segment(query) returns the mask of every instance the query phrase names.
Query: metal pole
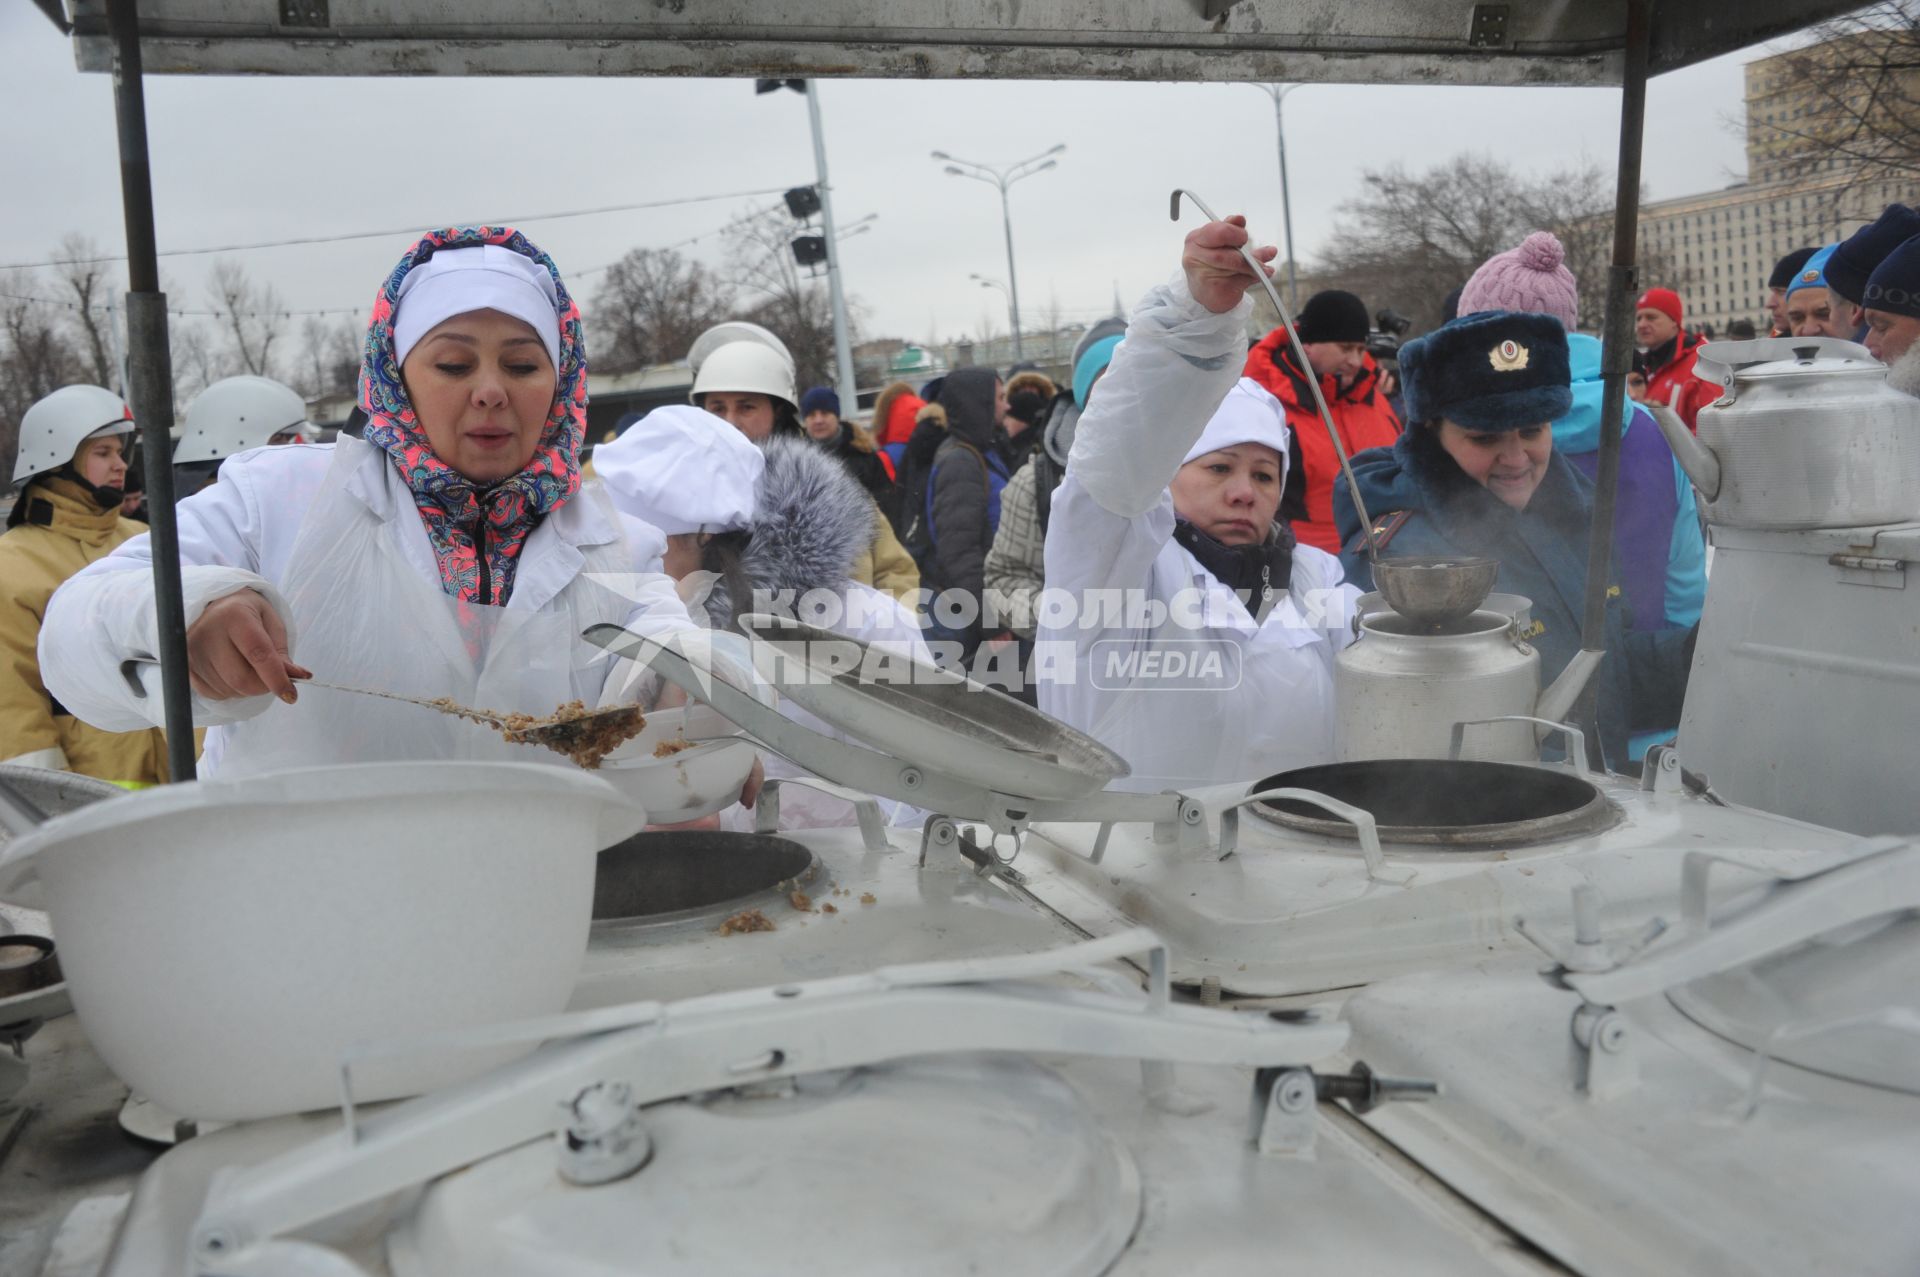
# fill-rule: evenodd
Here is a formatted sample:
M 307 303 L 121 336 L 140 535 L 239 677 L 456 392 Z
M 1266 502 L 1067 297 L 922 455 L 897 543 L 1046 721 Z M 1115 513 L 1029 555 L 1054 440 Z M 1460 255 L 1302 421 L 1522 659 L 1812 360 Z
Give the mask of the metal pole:
M 858 413 L 859 407 L 839 264 L 839 244 L 836 236 L 821 115 L 815 81 L 809 78 L 805 84 L 820 196 L 836 354 L 838 392 L 843 412 L 850 417 Z
M 1626 380 L 1634 352 L 1631 305 L 1637 289 L 1637 222 L 1653 0 L 1628 0 L 1612 264 L 1609 271 L 1603 334 L 1603 391 L 1601 433 L 1588 555 L 1581 647 L 1596 652 L 1605 648 L 1607 594 L 1612 574 L 1614 526 Z M 1579 700 L 1578 720 L 1597 727 L 1598 675 L 1591 679 Z M 1599 751 L 1597 730 L 1588 733 L 1590 751 Z
M 1288 88 L 1276 87 L 1271 90 L 1275 105 L 1278 154 L 1283 210 L 1284 234 L 1287 258 L 1289 308 L 1298 311 L 1297 276 L 1290 210 L 1290 188 L 1288 178 L 1284 133 L 1283 100 Z
M 171 457 L 173 416 L 166 305 L 159 283 L 136 0 L 106 0 L 107 18 L 114 47 L 113 72 L 128 260 L 127 320 L 130 351 L 130 398 L 142 439 L 156 603 L 157 631 L 170 776 L 173 782 L 194 780 L 196 774 L 192 714 Z
M 1013 247 L 1008 190 L 1011 183 L 1003 177 L 998 181 L 1003 205 L 1003 224 L 1006 242 L 1009 271 L 1009 293 L 1014 362 L 1021 362 L 1024 358 Z

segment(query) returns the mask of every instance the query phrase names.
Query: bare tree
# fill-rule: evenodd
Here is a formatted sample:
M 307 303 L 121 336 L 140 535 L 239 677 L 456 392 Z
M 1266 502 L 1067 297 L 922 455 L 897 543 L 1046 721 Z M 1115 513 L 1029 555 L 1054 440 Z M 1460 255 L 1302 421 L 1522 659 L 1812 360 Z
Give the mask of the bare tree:
M 115 273 L 110 263 L 100 260 L 100 248 L 90 239 L 76 233 L 62 239 L 57 256 L 63 264 L 58 267 L 58 277 L 75 308 L 70 317 L 92 364 L 91 380 L 97 385 L 123 391 L 113 355 L 114 339 L 111 329 L 110 295 L 116 287 Z
M 68 337 L 59 308 L 42 301 L 32 300 L 42 286 L 36 275 L 24 272 L 15 278 L 21 295 L 0 297 L 0 456 L 8 460 L 7 474 L 11 474 L 11 463 L 17 449 L 19 419 L 34 402 L 62 386 L 87 380 L 85 361 Z
M 1775 73 L 1748 107 L 1749 144 L 1777 176 L 1808 177 L 1825 172 L 1841 176 L 1846 186 L 1892 178 L 1910 181 L 1920 175 L 1920 0 L 1882 0 L 1810 29 L 1814 42 L 1779 57 Z
M 206 386 L 228 374 L 229 370 L 204 324 L 197 320 L 174 315 L 169 321 L 169 344 L 174 398 L 177 406 L 183 407 Z
M 209 290 L 216 314 L 216 322 L 228 344 L 228 365 L 233 371 L 263 376 L 275 376 L 275 349 L 290 322 L 272 285 L 253 283 L 243 267 L 225 260 L 216 263 L 209 274 Z
M 1611 175 L 1592 163 L 1529 179 L 1491 156 L 1462 154 L 1418 175 L 1398 166 L 1362 173 L 1362 193 L 1341 206 L 1342 220 L 1334 235 L 1335 248 L 1314 275 L 1319 284 L 1354 291 L 1376 309 L 1392 306 L 1426 329 L 1440 323 L 1444 299 L 1492 255 L 1514 247 L 1531 231 L 1548 230 L 1560 238 L 1567 251 L 1566 264 L 1580 285 L 1583 325 L 1598 326 L 1611 254 L 1613 192 Z M 1642 274 L 1681 289 L 1687 283 L 1665 262 L 1642 253 Z
M 310 315 L 304 318 L 300 332 L 301 360 L 300 371 L 301 391 L 309 400 L 352 391 L 356 384 L 361 358 L 361 342 L 363 327 L 350 318 L 340 317 L 329 320 L 324 316 Z
M 595 295 L 589 314 L 589 351 L 594 368 L 604 371 L 626 371 L 682 357 L 700 332 L 732 315 L 735 303 L 733 287 L 700 262 L 692 261 L 673 249 L 634 249 L 608 269 L 605 281 Z
M 802 274 L 790 250 L 797 226 L 782 207 L 747 214 L 725 228 L 728 257 L 725 279 L 742 292 L 745 310 L 736 316 L 761 324 L 781 338 L 794 358 L 798 386 L 832 384 L 836 360 L 830 299 L 824 280 Z M 858 312 L 856 304 L 849 298 L 849 327 L 854 327 Z

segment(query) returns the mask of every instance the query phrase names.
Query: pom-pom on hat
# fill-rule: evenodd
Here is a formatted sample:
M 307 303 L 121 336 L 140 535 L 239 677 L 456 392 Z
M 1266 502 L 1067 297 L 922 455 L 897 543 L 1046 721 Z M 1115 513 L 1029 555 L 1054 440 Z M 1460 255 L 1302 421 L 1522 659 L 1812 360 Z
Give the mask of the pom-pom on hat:
M 1357 295 L 1341 290 L 1326 290 L 1313 295 L 1301 309 L 1296 319 L 1296 333 L 1301 343 L 1332 343 L 1367 342 L 1371 324 L 1364 302 Z
M 1845 300 L 1860 306 L 1870 276 L 1887 255 L 1920 232 L 1920 211 L 1895 202 L 1888 205 L 1877 220 L 1855 232 L 1839 244 L 1827 262 L 1826 277 L 1828 286 Z
M 1892 250 L 1872 273 L 1865 287 L 1863 305 L 1868 309 L 1895 315 L 1920 318 L 1920 235 L 1916 235 Z
M 836 392 L 829 387 L 816 387 L 808 389 L 802 396 L 798 407 L 803 418 L 817 411 L 827 411 L 838 417 L 840 413 L 840 403 Z
M 1517 248 L 1495 255 L 1480 266 L 1462 289 L 1458 302 L 1458 314 L 1467 315 L 1488 311 L 1543 313 L 1556 317 L 1569 332 L 1578 328 L 1578 292 L 1575 278 L 1564 264 L 1565 248 L 1551 232 L 1530 233 Z
M 1646 290 L 1635 303 L 1636 310 L 1653 309 L 1662 312 L 1672 319 L 1676 325 L 1684 325 L 1684 310 L 1682 302 L 1677 293 L 1670 289 L 1656 287 Z
M 1409 420 L 1424 423 L 1447 419 L 1472 432 L 1501 432 L 1546 424 L 1568 413 L 1572 400 L 1567 333 L 1556 317 L 1539 313 L 1492 312 L 1463 317 L 1403 346 L 1398 355 Z

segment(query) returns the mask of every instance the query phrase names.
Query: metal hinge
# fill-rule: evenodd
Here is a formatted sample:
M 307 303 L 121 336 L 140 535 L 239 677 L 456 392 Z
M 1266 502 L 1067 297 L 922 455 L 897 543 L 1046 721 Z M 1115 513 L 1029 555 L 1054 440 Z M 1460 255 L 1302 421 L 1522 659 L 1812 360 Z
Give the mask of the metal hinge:
M 1510 24 L 1511 4 L 1475 4 L 1472 9 L 1468 42 L 1470 48 L 1490 48 L 1503 49 L 1512 47 Z
M 1841 552 L 1829 556 L 1828 562 L 1841 570 L 1839 582 L 1877 588 L 1904 589 L 1906 562 L 1901 559 Z

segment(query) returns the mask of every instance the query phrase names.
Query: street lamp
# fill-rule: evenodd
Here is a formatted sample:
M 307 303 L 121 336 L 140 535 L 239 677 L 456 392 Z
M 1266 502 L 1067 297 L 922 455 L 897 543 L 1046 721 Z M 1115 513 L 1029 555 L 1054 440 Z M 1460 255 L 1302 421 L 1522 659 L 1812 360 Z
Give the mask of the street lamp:
M 1018 326 L 1017 311 L 1012 309 L 1012 293 L 1008 286 L 1000 281 L 977 273 L 970 273 L 969 278 L 979 283 L 981 287 L 1000 291 L 1008 298 L 1010 309 L 1010 319 L 1013 329 L 1017 334 Z M 1017 352 L 1015 357 L 1016 363 L 1021 358 Z
M 932 159 L 946 162 L 945 172 L 950 175 L 974 178 L 996 186 L 1001 194 L 1009 273 L 1008 290 L 1015 362 L 1024 358 L 1020 326 L 1017 285 L 1008 196 L 1008 189 L 1014 182 L 1057 166 L 1052 157 L 1064 151 L 1067 147 L 1062 142 L 1039 154 L 1006 166 L 995 167 L 960 159 L 942 151 L 931 152 Z
M 1298 312 L 1297 279 L 1291 222 L 1282 104 L 1287 94 L 1302 86 L 1298 84 L 1282 85 L 1257 84 L 1253 86 L 1268 92 L 1274 101 L 1285 242 L 1287 260 L 1289 308 Z

